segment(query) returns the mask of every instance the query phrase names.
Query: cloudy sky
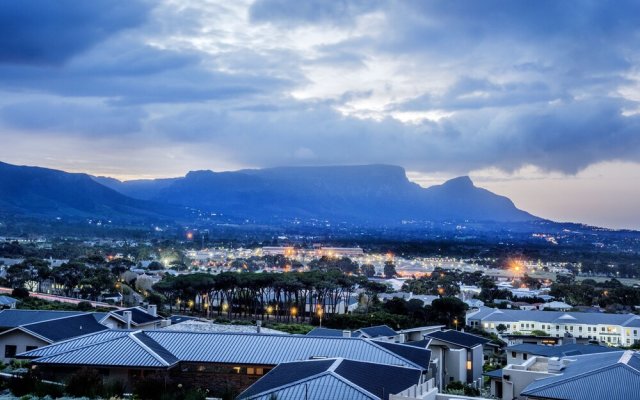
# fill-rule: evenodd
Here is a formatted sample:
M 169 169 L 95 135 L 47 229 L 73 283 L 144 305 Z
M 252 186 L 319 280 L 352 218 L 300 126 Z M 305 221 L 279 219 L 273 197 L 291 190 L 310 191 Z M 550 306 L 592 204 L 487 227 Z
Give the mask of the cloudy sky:
M 507 1 L 245 0 L 223 1 L 54 0 L 46 2 L 24 0 L 0 2 L 0 161 L 126 178 L 179 176 L 192 169 L 224 170 L 268 166 L 384 163 L 405 166 L 411 179 L 426 186 L 463 174 L 469 174 L 477 184 L 512 198 L 519 207 L 543 217 L 615 227 L 640 228 L 640 1 Z

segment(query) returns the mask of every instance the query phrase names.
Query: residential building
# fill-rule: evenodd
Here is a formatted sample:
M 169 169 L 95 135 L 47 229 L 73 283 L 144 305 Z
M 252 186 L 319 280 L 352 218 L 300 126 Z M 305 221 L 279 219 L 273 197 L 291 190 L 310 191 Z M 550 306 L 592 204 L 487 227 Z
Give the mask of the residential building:
M 239 392 L 245 390 L 259 378 L 279 364 L 316 358 L 340 358 L 371 363 L 392 365 L 421 370 L 426 375 L 428 369 L 431 351 L 406 345 L 361 338 L 319 337 L 300 335 L 281 335 L 230 333 L 209 333 L 160 330 L 108 330 L 57 343 L 22 354 L 22 358 L 32 359 L 32 363 L 47 379 L 60 380 L 82 367 L 89 366 L 100 369 L 106 379 L 117 379 L 130 383 L 139 377 L 151 373 L 159 373 L 186 384 L 216 390 L 222 386 L 230 387 Z
M 18 301 L 17 299 L 7 296 L 0 296 L 0 309 L 15 309 L 16 305 Z
M 503 369 L 486 374 L 490 377 L 492 395 L 503 400 L 523 399 L 534 400 L 545 400 L 549 399 L 562 400 L 638 399 L 640 391 L 640 354 L 632 351 L 615 351 L 595 354 L 562 357 L 564 358 L 536 356 L 526 361 L 521 365 L 509 365 Z
M 489 340 L 480 336 L 454 330 L 444 330 L 427 334 L 424 339 L 428 341 L 428 348 L 431 352 L 432 373 L 439 388 L 443 389 L 450 383 L 456 381 L 469 384 L 476 383 L 481 379 L 484 359 L 483 345 L 489 342 Z M 420 342 L 416 342 L 411 344 L 423 346 Z
M 629 346 L 640 341 L 640 316 L 631 314 L 583 313 L 579 312 L 506 310 L 483 307 L 477 311 L 467 314 L 466 321 L 467 325 L 487 332 L 512 334 L 518 332 L 527 335 L 534 331 L 541 331 L 551 336 L 560 337 L 567 333 L 576 338 L 593 340 L 613 346 Z
M 82 313 L 74 315 L 55 316 L 56 318 L 19 325 L 4 331 L 0 333 L 0 361 L 7 363 L 14 359 L 18 353 L 29 351 L 63 340 L 92 333 L 103 331 L 109 329 L 98 321 L 103 315 L 96 313 Z M 5 324 L 8 322 L 5 317 Z
M 519 344 L 517 345 L 506 347 L 507 360 L 507 364 L 522 364 L 533 356 L 556 357 L 560 357 L 600 353 L 618 351 L 616 348 L 591 344 L 574 344 L 554 345 Z

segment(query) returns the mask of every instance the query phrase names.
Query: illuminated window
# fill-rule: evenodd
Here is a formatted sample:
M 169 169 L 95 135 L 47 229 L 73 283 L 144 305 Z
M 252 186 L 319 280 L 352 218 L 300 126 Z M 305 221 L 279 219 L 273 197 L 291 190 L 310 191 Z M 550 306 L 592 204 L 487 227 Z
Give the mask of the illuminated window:
M 247 374 L 250 375 L 254 375 L 255 373 L 255 369 L 250 367 L 248 368 L 247 369 Z
M 467 361 L 466 366 L 467 370 L 471 370 L 472 368 L 472 361 Z
M 234 372 L 238 374 L 241 372 L 241 367 L 233 367 Z
M 264 373 L 264 372 L 263 368 L 256 368 L 255 371 L 256 375 L 263 375 Z

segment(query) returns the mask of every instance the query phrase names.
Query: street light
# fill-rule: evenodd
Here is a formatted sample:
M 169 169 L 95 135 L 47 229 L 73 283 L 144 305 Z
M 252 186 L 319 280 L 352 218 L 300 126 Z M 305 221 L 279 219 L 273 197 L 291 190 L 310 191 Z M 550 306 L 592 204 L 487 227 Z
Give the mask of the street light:
M 297 314 L 298 311 L 296 307 L 295 306 L 291 308 L 290 312 L 292 317 L 295 318 Z
M 222 309 L 225 313 L 227 311 L 229 306 L 228 305 L 226 302 L 222 304 Z
M 319 305 L 317 308 L 317 315 L 319 318 L 319 326 L 321 329 L 322 325 L 322 320 L 324 311 L 323 310 L 322 306 Z
M 271 315 L 273 312 L 273 308 L 270 304 L 266 309 L 267 315 L 269 320 L 270 313 Z
M 453 322 L 454 322 L 455 328 L 457 332 L 458 329 L 458 321 L 457 317 L 456 317 Z

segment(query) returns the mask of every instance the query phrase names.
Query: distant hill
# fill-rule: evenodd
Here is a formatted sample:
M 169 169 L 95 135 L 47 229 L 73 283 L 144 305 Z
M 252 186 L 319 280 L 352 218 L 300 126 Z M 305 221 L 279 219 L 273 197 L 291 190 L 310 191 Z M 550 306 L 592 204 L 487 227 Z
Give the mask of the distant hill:
M 32 217 L 59 217 L 115 219 L 131 221 L 137 220 L 175 217 L 178 213 L 175 206 L 167 206 L 131 198 L 96 182 L 92 177 L 86 174 L 72 173 L 37 167 L 17 166 L 0 162 L 0 212 L 11 215 L 22 215 Z
M 309 167 L 285 167 L 228 172 L 192 171 L 182 178 L 128 181 L 124 182 L 109 178 L 97 177 L 96 181 L 124 195 L 141 200 L 192 207 L 210 213 L 222 214 L 236 218 L 249 218 L 259 221 L 270 221 L 295 218 L 353 222 L 367 224 L 398 223 L 402 220 L 516 222 L 535 221 L 539 218 L 516 208 L 511 200 L 475 186 L 467 176 L 450 180 L 441 185 L 425 188 L 409 181 L 402 167 L 383 165 L 366 165 L 361 166 Z

